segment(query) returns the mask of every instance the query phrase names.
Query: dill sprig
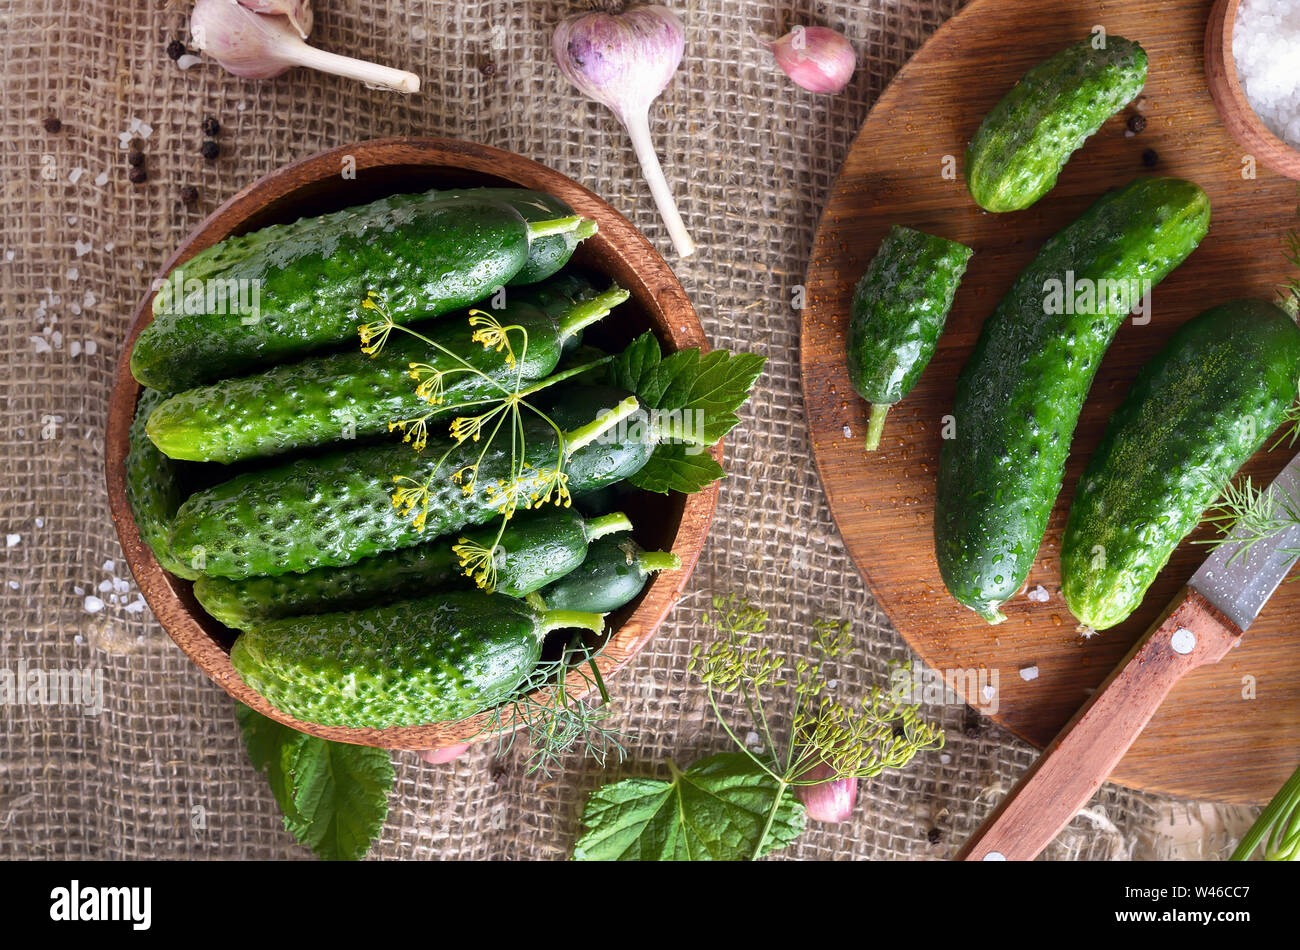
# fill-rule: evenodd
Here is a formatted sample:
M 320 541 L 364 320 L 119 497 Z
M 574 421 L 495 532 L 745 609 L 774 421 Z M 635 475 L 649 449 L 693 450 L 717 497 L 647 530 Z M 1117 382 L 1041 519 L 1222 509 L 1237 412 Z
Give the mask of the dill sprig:
M 1268 861 L 1300 861 L 1300 768 L 1290 777 L 1238 844 L 1230 859 L 1234 861 L 1247 861 L 1263 842 L 1263 858 Z
M 531 749 L 526 768 L 527 773 L 539 772 L 548 777 L 563 765 L 563 757 L 578 749 L 603 767 L 611 760 L 621 762 L 625 756 L 626 735 L 606 724 L 614 714 L 595 660 L 603 649 L 587 647 L 579 635 L 567 644 L 558 658 L 539 665 L 513 698 L 489 711 L 483 732 L 497 734 L 499 756 L 509 751 L 520 734 L 524 735 Z M 568 675 L 577 672 L 581 682 L 576 689 L 567 683 Z
M 497 438 L 507 434 L 510 440 L 510 461 L 507 476 L 481 486 L 484 496 L 502 517 L 492 545 L 478 545 L 462 538 L 454 548 L 465 574 L 490 593 L 496 582 L 495 553 L 509 521 L 520 508 L 538 507 L 551 503 L 567 507 L 571 502 L 565 465 L 565 436 L 557 423 L 526 399 L 528 395 L 588 366 L 524 388 L 523 371 L 528 349 L 528 332 L 522 325 L 501 323 L 494 314 L 481 310 L 469 310 L 470 340 L 500 354 L 505 365 L 515 370 L 507 384 L 497 381 L 453 351 L 413 329 L 394 322 L 382 299 L 371 291 L 361 305 L 379 317 L 358 327 L 364 353 L 378 355 L 394 330 L 406 333 L 426 344 L 454 365 L 440 369 L 427 362 L 410 362 L 409 371 L 417 395 L 433 407 L 428 413 L 389 422 L 388 431 L 398 431 L 417 453 L 428 448 L 429 420 L 452 409 L 461 413 L 453 417 L 447 430 L 452 442 L 422 481 L 399 475 L 393 477 L 392 505 L 420 531 L 426 525 L 432 486 L 438 477 L 447 477 L 468 496 L 480 490 L 479 467 Z M 523 409 L 544 421 L 557 435 L 557 452 L 553 465 L 536 466 L 528 462 Z M 499 394 L 446 405 L 446 386 L 453 377 L 477 375 Z M 442 468 L 450 454 L 467 442 L 483 444 L 477 458 L 445 476 Z
M 919 708 L 875 687 L 855 703 L 828 696 L 824 665 L 849 653 L 853 642 L 850 623 L 821 619 L 814 621 L 810 658 L 791 658 L 757 642 L 767 628 L 767 612 L 734 594 L 713 599 L 713 614 L 705 613 L 703 620 L 718 636 L 711 643 L 694 647 L 688 667 L 704 683 L 713 713 L 736 746 L 777 783 L 778 790 L 767 824 L 769 831 L 787 787 L 820 783 L 827 778 L 804 778 L 815 765 L 825 765 L 832 771 L 831 779 L 870 778 L 889 768 L 902 768 L 920 751 L 943 748 L 943 730 L 919 717 Z M 719 707 L 720 696 L 734 696 L 746 708 L 762 748 L 755 750 L 742 740 Z M 786 731 L 775 730 L 767 711 L 782 691 L 793 695 L 794 711 Z M 767 834 L 765 830 L 753 854 L 760 855 Z
M 1255 545 L 1295 526 L 1300 525 L 1300 509 L 1286 492 L 1273 492 L 1267 487 L 1256 487 L 1249 476 L 1242 480 L 1227 485 L 1220 500 L 1203 519 L 1218 531 L 1218 536 L 1201 542 L 1210 544 L 1214 550 L 1228 544 L 1238 545 L 1228 561 L 1231 565 L 1239 558 L 1246 556 Z

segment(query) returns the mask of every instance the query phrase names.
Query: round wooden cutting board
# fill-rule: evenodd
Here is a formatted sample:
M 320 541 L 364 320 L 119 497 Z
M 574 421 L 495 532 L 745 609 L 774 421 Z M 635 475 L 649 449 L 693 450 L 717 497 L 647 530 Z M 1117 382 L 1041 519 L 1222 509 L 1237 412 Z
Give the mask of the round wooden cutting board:
M 945 25 L 908 63 L 875 105 L 849 154 L 822 218 L 811 260 L 802 331 L 803 385 L 815 456 L 844 542 L 874 595 L 909 644 L 965 698 L 1038 747 L 1048 742 L 1160 613 L 1208 552 L 1190 540 L 1179 548 L 1136 614 L 1120 626 L 1084 641 L 1060 595 L 1058 548 L 1075 482 L 1139 367 L 1160 348 L 1179 324 L 1212 305 L 1243 296 L 1269 296 L 1290 271 L 1282 252 L 1283 235 L 1298 224 L 1296 183 L 1259 167 L 1256 178 L 1217 116 L 1204 80 L 1202 49 L 1210 2 L 1061 3 L 1044 0 L 977 0 Z M 1149 174 L 1184 177 L 1199 183 L 1211 197 L 1214 221 L 1204 243 L 1153 295 L 1149 323 L 1125 322 L 1099 370 L 1076 432 L 1062 492 L 1027 587 L 1047 590 L 1048 602 L 1031 601 L 1023 591 L 1004 608 L 1009 620 L 994 628 L 956 603 L 943 587 L 933 553 L 932 516 L 942 417 L 952 411 L 955 381 L 988 314 L 1044 241 L 1110 188 Z M 1269 799 L 1300 761 L 1300 586 L 1285 583 L 1238 647 L 1220 664 L 1192 674 L 1177 687 L 1111 778 L 1127 786 L 1191 797 L 1249 803 Z M 982 212 L 967 194 L 961 169 L 965 146 L 985 114 L 1028 68 L 1098 26 L 1141 43 L 1151 56 L 1141 134 L 1125 134 L 1134 106 L 1112 119 L 1071 159 L 1053 192 L 1027 211 L 997 215 Z M 976 250 L 933 360 L 914 391 L 889 416 L 882 448 L 869 457 L 862 447 L 868 409 L 850 387 L 844 363 L 846 319 L 854 285 L 892 224 L 906 225 L 968 244 Z M 1244 470 L 1257 479 L 1272 479 L 1292 454 L 1285 447 L 1259 453 Z M 1019 671 L 1036 665 L 1038 678 L 1026 682 Z M 1143 165 L 1146 150 L 1156 151 L 1155 168 Z

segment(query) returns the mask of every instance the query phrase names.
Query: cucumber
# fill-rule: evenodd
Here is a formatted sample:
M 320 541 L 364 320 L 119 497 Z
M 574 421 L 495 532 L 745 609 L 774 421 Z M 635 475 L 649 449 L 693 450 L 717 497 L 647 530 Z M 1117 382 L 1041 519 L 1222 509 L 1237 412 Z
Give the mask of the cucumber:
M 1142 368 L 1125 399 L 1113 416 L 1079 483 L 1062 542 L 1062 592 L 1067 605 L 1082 624 L 1099 631 L 1120 623 L 1138 607 L 1149 585 L 1235 473 L 1264 443 L 1296 399 L 1300 370 L 1300 330 L 1286 312 L 1263 300 L 1240 300 L 1209 309 L 1180 327 L 1161 351 Z
M 680 558 L 672 552 L 645 552 L 630 535 L 611 534 L 591 544 L 581 565 L 541 590 L 541 598 L 550 609 L 576 610 L 606 613 L 621 608 L 640 594 L 651 574 L 663 570 L 678 569 L 681 565 Z
M 461 320 L 418 329 L 431 342 L 395 332 L 373 358 L 358 349 L 281 366 L 255 375 L 225 380 L 175 395 L 154 410 L 146 426 L 150 438 L 168 457 L 228 463 L 354 438 L 364 438 L 386 432 L 394 421 L 427 416 L 431 420 L 457 414 L 466 403 L 497 396 L 517 382 L 534 382 L 555 370 L 567 338 L 603 316 L 629 295 L 619 287 L 580 304 L 569 297 L 570 307 L 559 322 L 512 294 L 502 310 L 490 311 L 503 324 L 522 327 L 527 333 L 526 348 L 519 333 L 511 336 L 520 361 L 511 366 L 501 354 L 472 341 L 473 330 Z M 429 403 L 411 376 L 412 364 L 421 364 L 421 382 L 430 379 L 434 371 L 444 374 L 438 405 Z
M 316 567 L 348 565 L 372 554 L 411 546 L 491 520 L 500 511 L 499 485 L 510 482 L 512 467 L 510 431 L 499 439 L 458 443 L 446 438 L 430 438 L 423 453 L 401 443 L 336 451 L 245 474 L 191 496 L 176 513 L 169 541 L 173 552 L 201 552 L 205 574 L 236 579 L 307 571 Z M 646 462 L 649 452 L 625 439 L 607 443 L 598 438 L 638 407 L 630 397 L 613 412 L 602 413 L 591 403 L 565 417 L 583 419 L 563 436 L 571 453 L 565 465 L 569 493 L 587 491 L 626 477 Z M 554 479 L 543 471 L 555 467 L 561 446 L 553 427 L 523 411 L 524 448 L 519 459 L 529 468 L 518 483 L 521 496 L 548 491 Z M 391 497 L 395 489 L 420 487 L 428 483 L 427 519 L 422 522 L 399 511 Z M 474 490 L 452 479 L 454 474 L 475 463 L 479 467 Z
M 965 245 L 901 226 L 892 226 L 854 291 L 849 319 L 847 357 L 850 380 L 856 392 L 872 406 L 865 446 L 869 452 L 878 448 L 888 410 L 911 391 L 933 354 L 961 279 L 973 251 Z
M 194 586 L 195 597 L 210 615 L 233 629 L 247 629 L 284 617 L 357 609 L 385 600 L 398 600 L 424 595 L 443 588 L 472 586 L 453 547 L 468 540 L 486 548 L 497 550 L 495 591 L 520 598 L 541 588 L 579 566 L 587 553 L 588 543 L 612 531 L 631 529 L 631 524 L 621 512 L 587 520 L 573 510 L 551 507 L 517 513 L 498 540 L 498 527 L 494 525 L 399 550 L 372 555 L 350 566 L 318 568 L 305 573 L 237 580 L 206 576 L 199 577 Z
M 508 287 L 535 284 L 552 276 L 567 264 L 581 241 L 597 233 L 596 222 L 585 218 L 580 226 L 571 231 L 541 237 L 531 242 L 526 263 L 508 283 Z M 459 197 L 482 198 L 500 201 L 514 208 L 527 222 L 538 223 L 573 216 L 575 212 L 568 204 L 549 194 L 525 189 L 507 188 L 484 188 L 442 193 L 442 197 Z
M 377 313 L 361 305 L 375 299 L 394 322 L 402 324 L 443 314 L 477 302 L 514 277 L 525 264 L 532 238 L 578 229 L 583 219 L 569 218 L 543 224 L 527 224 L 516 210 L 497 201 L 428 198 L 397 205 L 387 201 L 360 207 L 324 228 L 301 227 L 288 236 L 259 244 L 212 275 L 197 280 L 180 264 L 154 296 L 154 317 L 137 338 L 131 357 L 131 371 L 143 384 L 172 393 L 355 338 L 359 324 L 375 321 Z M 191 296 L 190 285 L 203 293 Z
M 243 680 L 276 708 L 305 722 L 357 728 L 383 728 L 459 720 L 509 700 L 537 666 L 545 634 L 554 629 L 574 626 L 600 633 L 604 622 L 598 614 L 557 611 L 539 612 L 521 600 L 476 591 L 448 592 L 360 611 L 331 613 L 274 621 L 237 638 L 230 659 Z
M 1208 227 L 1210 202 L 1200 187 L 1181 179 L 1142 178 L 1101 198 L 1079 218 L 1048 241 L 989 317 L 957 382 L 953 432 L 942 444 L 936 496 L 935 527 L 936 556 L 944 582 L 953 597 L 994 624 L 1004 619 L 997 606 L 1017 592 L 1026 579 L 1060 488 L 1071 437 L 1098 364 L 1133 302 L 1123 291 L 1133 281 L 1159 282 L 1195 249 Z M 1079 295 L 1068 305 L 1053 299 L 1052 284 L 1105 290 L 1091 306 Z
M 1113 34 L 1104 37 L 1104 48 L 1094 48 L 1095 36 L 1077 42 L 1029 70 L 984 119 L 968 146 L 965 158 L 966 179 L 971 196 L 985 210 L 996 212 L 1016 211 L 1033 205 L 1053 187 L 1067 160 L 1103 123 L 1136 97 L 1146 82 L 1148 56 L 1139 44 Z
M 132 424 L 129 430 L 128 452 L 125 461 L 126 496 L 141 538 L 153 552 L 160 565 L 166 570 L 182 578 L 194 579 L 199 573 L 173 555 L 168 545 L 170 523 L 182 501 L 177 465 L 157 450 L 145 434 L 146 421 L 152 411 L 166 398 L 165 394 L 146 388 L 141 391 Z
M 337 233 L 349 227 L 357 207 L 353 207 L 321 216 L 305 218 L 286 224 L 269 226 L 247 234 L 228 238 L 194 256 L 184 265 L 186 276 L 203 279 L 216 275 L 242 259 L 273 242 L 291 241 L 309 232 L 320 236 L 327 232 Z M 363 207 L 377 214 L 391 212 L 407 206 L 453 198 L 467 198 L 500 202 L 514 208 L 526 222 L 540 222 L 571 216 L 575 213 L 565 202 L 545 193 L 516 188 L 479 188 L 454 191 L 430 191 L 388 196 Z M 581 240 L 597 232 L 595 221 L 585 220 L 571 232 L 538 237 L 530 243 L 528 257 L 523 267 L 506 285 L 512 286 L 536 283 L 557 272 L 569 259 Z

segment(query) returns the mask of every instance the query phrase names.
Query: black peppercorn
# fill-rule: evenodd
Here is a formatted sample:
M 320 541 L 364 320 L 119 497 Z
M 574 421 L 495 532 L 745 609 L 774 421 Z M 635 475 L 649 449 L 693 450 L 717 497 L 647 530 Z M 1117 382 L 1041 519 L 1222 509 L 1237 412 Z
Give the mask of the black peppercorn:
M 927 833 L 927 840 L 932 845 L 937 845 L 941 843 L 944 836 L 942 830 L 936 827 L 931 827 Z
M 136 166 L 129 169 L 128 176 L 129 181 L 134 184 L 140 184 L 147 181 L 147 173 L 144 167 L 140 166 Z
M 61 131 L 62 127 L 61 120 L 57 117 L 52 115 L 47 117 L 43 121 L 43 126 L 46 131 L 53 134 Z
M 1143 152 L 1141 157 L 1144 166 L 1151 168 L 1157 165 L 1159 158 L 1158 153 L 1152 149 L 1148 149 Z
M 210 137 L 214 137 L 220 132 L 220 124 L 214 117 L 206 117 L 202 123 L 202 130 L 204 134 Z
M 210 161 L 216 160 L 220 154 L 220 146 L 216 141 L 209 139 L 203 142 L 200 149 L 200 153 L 202 157 Z
M 983 730 L 983 722 L 979 714 L 973 710 L 967 709 L 962 728 L 963 735 L 968 738 L 978 738 L 981 734 Z
M 1132 114 L 1127 121 L 1127 126 L 1128 130 L 1134 133 L 1140 133 L 1147 127 L 1147 119 L 1142 114 Z
M 495 62 L 489 59 L 485 59 L 480 62 L 478 67 L 481 74 L 485 77 L 493 77 L 497 72 L 498 68 Z
M 128 164 L 134 167 L 138 167 L 144 165 L 145 157 L 142 151 L 134 148 L 128 151 L 127 158 Z
M 169 58 L 174 61 L 178 60 L 186 52 L 186 48 L 184 44 L 178 40 L 174 39 L 166 45 L 166 53 Z
M 187 208 L 197 203 L 198 197 L 198 191 L 194 186 L 186 185 L 180 190 L 180 200 Z

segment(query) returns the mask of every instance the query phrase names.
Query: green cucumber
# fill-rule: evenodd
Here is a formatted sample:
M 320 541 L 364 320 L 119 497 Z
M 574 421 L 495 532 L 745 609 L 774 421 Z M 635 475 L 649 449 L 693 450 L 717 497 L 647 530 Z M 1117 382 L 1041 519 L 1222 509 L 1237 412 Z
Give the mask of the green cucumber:
M 1288 314 L 1265 300 L 1240 300 L 1207 310 L 1178 328 L 1164 348 L 1142 368 L 1121 406 L 1116 410 L 1078 485 L 1062 543 L 1062 595 L 1076 619 L 1096 631 L 1122 622 L 1138 607 L 1146 591 L 1179 543 L 1191 532 L 1237 470 L 1262 446 L 1295 400 L 1300 379 L 1300 330 Z
M 549 608 L 607 613 L 621 608 L 640 594 L 651 575 L 658 571 L 676 569 L 681 566 L 680 558 L 672 552 L 645 552 L 630 535 L 611 534 L 591 544 L 581 565 L 541 590 L 541 598 Z
M 590 542 L 610 532 L 630 529 L 631 524 L 621 512 L 588 520 L 573 510 L 549 506 L 543 509 L 518 512 L 499 535 L 498 525 L 467 531 L 463 537 L 453 535 L 412 547 L 373 555 L 348 566 L 318 568 L 304 573 L 240 579 L 200 576 L 194 586 L 195 597 L 207 612 L 226 626 L 245 630 L 280 618 L 363 608 L 384 600 L 398 600 L 424 595 L 439 589 L 472 585 L 454 548 L 468 541 L 496 552 L 495 591 L 520 598 L 567 574 L 583 562 Z
M 1102 357 L 1119 326 L 1139 298 L 1187 257 L 1208 230 L 1209 200 L 1197 185 L 1179 179 L 1143 178 L 1103 196 L 1079 218 L 1048 241 L 1018 278 L 988 320 L 957 382 L 952 435 L 941 447 L 935 510 L 936 557 L 944 582 L 953 597 L 994 624 L 1004 618 L 997 607 L 1016 593 L 1027 578 L 1062 483 L 1065 460 L 1083 402 Z M 1097 296 L 1091 303 L 1084 297 L 1087 287 Z M 1065 301 L 1061 288 L 1078 292 Z
M 534 382 L 555 370 L 565 341 L 627 298 L 627 292 L 616 287 L 581 304 L 569 297 L 570 307 L 558 322 L 512 294 L 502 310 L 488 310 L 504 325 L 521 327 L 527 334 L 525 347 L 518 332 L 511 335 L 520 360 L 512 365 L 499 352 L 471 341 L 473 329 L 460 320 L 417 329 L 429 342 L 398 331 L 373 358 L 358 349 L 280 366 L 259 374 L 222 381 L 175 395 L 154 410 L 147 424 L 148 435 L 163 452 L 172 458 L 229 463 L 354 438 L 365 438 L 388 431 L 395 421 L 428 416 L 428 421 L 460 413 L 464 404 L 497 396 L 516 382 Z M 440 402 L 431 404 L 411 377 L 411 366 L 421 364 L 421 383 L 441 373 Z
M 572 231 L 541 237 L 531 242 L 526 263 L 508 283 L 510 287 L 535 284 L 552 276 L 567 264 L 580 242 L 598 232 L 596 222 L 585 218 L 581 225 Z M 442 193 L 442 197 L 460 197 L 483 198 L 500 201 L 514 208 L 527 222 L 538 223 L 572 216 L 576 213 L 568 204 L 549 194 L 525 189 L 505 188 L 483 188 Z
M 857 393 L 872 405 L 865 446 L 868 451 L 877 450 L 888 410 L 910 392 L 933 355 L 956 292 L 973 250 L 965 245 L 901 226 L 892 226 L 854 291 L 849 319 L 847 357 L 850 380 Z
M 1113 34 L 1092 36 L 1068 47 L 1028 71 L 984 119 L 970 142 L 965 159 L 965 173 L 971 197 L 984 209 L 995 212 L 1018 211 L 1034 204 L 1053 187 L 1070 155 L 1140 92 L 1146 81 L 1148 56 L 1139 44 Z
M 576 627 L 599 633 L 604 625 L 599 614 L 558 611 L 539 612 L 521 600 L 475 591 L 443 593 L 359 611 L 330 613 L 274 621 L 238 637 L 231 653 L 232 664 L 243 680 L 276 708 L 304 722 L 358 728 L 387 728 L 460 720 L 511 699 L 539 663 L 544 636 L 553 629 Z
M 145 388 L 141 391 L 129 433 L 125 470 L 126 496 L 141 538 L 153 552 L 160 565 L 166 570 L 182 578 L 194 579 L 199 573 L 172 554 L 168 544 L 170 523 L 182 501 L 177 465 L 154 447 L 145 432 L 146 420 L 157 405 L 167 398 L 164 393 Z
M 196 279 L 180 264 L 154 295 L 154 317 L 137 338 L 131 357 L 131 372 L 144 384 L 172 393 L 356 338 L 357 327 L 385 314 L 399 325 L 444 314 L 480 301 L 515 276 L 526 263 L 531 239 L 578 229 L 583 220 L 575 217 L 529 225 L 512 207 L 488 200 L 427 198 L 402 204 L 382 202 L 353 209 L 335 225 L 317 230 L 307 227 L 254 248 L 208 278 Z M 377 301 L 380 312 L 362 306 Z
M 402 443 L 337 451 L 245 474 L 191 496 L 179 509 L 171 527 L 170 544 L 173 553 L 202 556 L 202 573 L 236 579 L 307 571 L 316 567 L 349 565 L 372 554 L 408 547 L 491 520 L 500 511 L 499 487 L 511 481 L 513 455 L 509 430 L 503 437 L 482 442 L 431 437 L 421 453 Z M 568 492 L 587 491 L 626 477 L 645 463 L 649 452 L 622 439 L 610 443 L 599 438 L 639 407 L 631 396 L 612 411 L 601 412 L 590 403 L 565 418 L 582 418 L 581 426 L 560 422 L 569 456 L 565 464 Z M 545 492 L 552 486 L 561 444 L 553 427 L 523 411 L 524 448 L 518 459 L 527 469 L 517 483 L 521 497 Z M 411 489 L 428 484 L 424 521 L 400 512 L 392 498 L 395 489 Z M 477 464 L 477 479 L 472 489 L 452 476 Z

